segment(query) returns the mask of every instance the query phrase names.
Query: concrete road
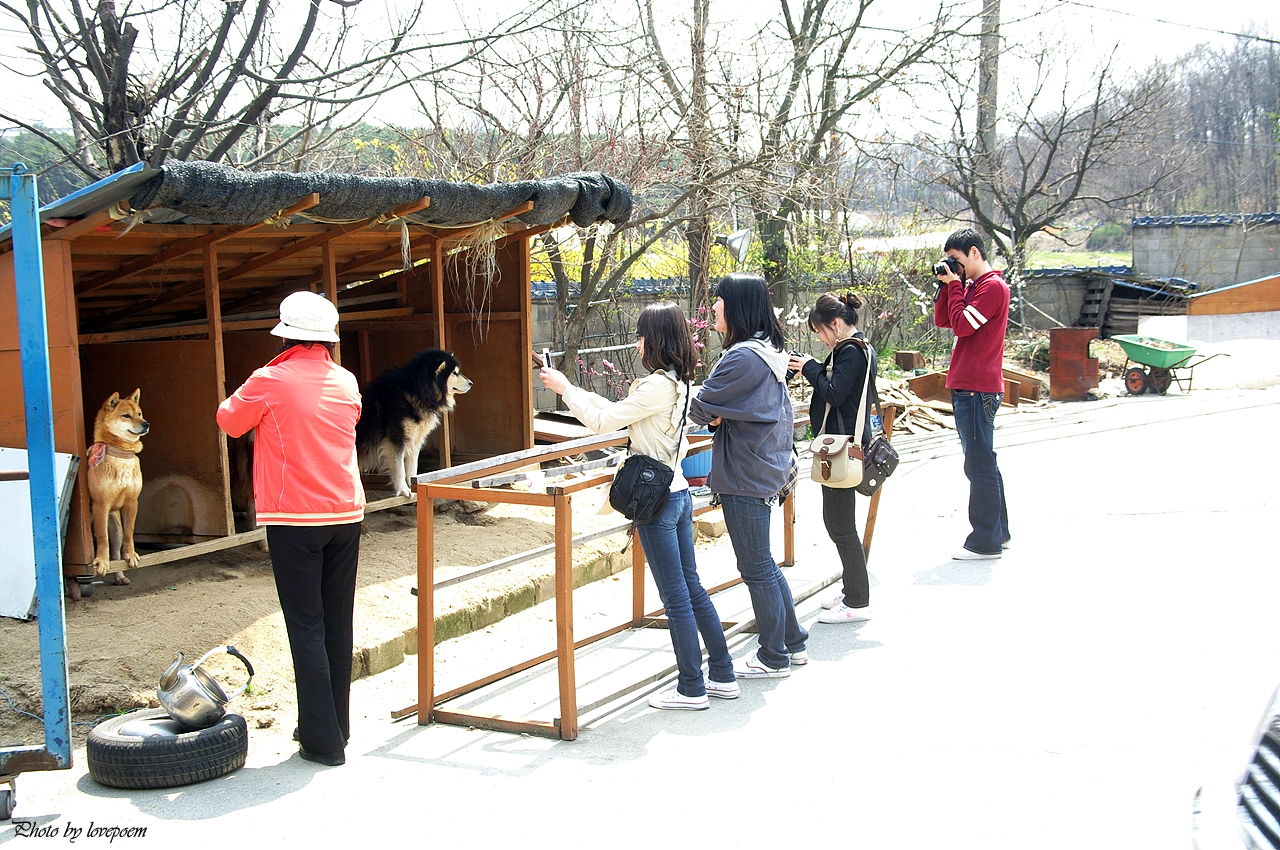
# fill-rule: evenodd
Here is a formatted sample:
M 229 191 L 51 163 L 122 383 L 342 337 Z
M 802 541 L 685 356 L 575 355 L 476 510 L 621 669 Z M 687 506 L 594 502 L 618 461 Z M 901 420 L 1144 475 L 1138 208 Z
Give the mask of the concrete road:
M 1280 562 L 1273 547 L 1280 524 L 1280 391 L 1197 392 L 1184 396 L 1124 398 L 1000 416 L 996 442 L 1009 497 L 1014 547 L 998 562 L 954 562 L 949 557 L 966 535 L 966 488 L 954 434 L 902 443 L 905 463 L 885 488 L 872 557 L 874 619 L 862 625 L 811 625 L 811 663 L 787 679 L 742 683 L 742 697 L 701 712 L 654 712 L 640 695 L 589 722 L 576 742 L 387 722 L 387 712 L 414 700 L 412 663 L 354 686 L 358 717 L 347 766 L 323 769 L 298 760 L 284 730 L 254 730 L 248 766 L 214 782 L 160 791 L 122 792 L 99 787 L 87 776 L 81 751 L 74 770 L 21 776 L 17 816 L 57 833 L 39 846 L 70 843 L 66 828 L 146 827 L 146 838 L 117 838 L 114 846 L 224 847 L 298 838 L 326 846 L 399 837 L 441 847 L 847 846 L 873 848 L 1181 848 L 1189 845 L 1190 803 L 1197 786 L 1236 767 L 1266 700 L 1280 679 Z M 802 490 L 794 585 L 837 569 L 811 487 Z M 498 632 L 443 646 L 451 665 L 466 666 Z M 799 606 L 810 624 L 824 592 Z M 29 841 L 4 824 L 0 843 Z M 82 834 L 75 846 L 100 846 L 107 838 Z

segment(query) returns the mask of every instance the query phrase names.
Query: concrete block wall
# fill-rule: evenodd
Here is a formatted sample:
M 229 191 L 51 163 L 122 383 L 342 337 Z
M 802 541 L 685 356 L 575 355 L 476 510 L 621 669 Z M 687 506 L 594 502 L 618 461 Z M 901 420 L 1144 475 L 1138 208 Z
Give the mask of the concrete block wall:
M 1201 284 L 1205 290 L 1255 280 L 1280 272 L 1280 223 L 1260 223 L 1244 228 L 1237 225 L 1146 225 L 1133 227 L 1133 265 L 1135 272 L 1160 277 L 1177 277 Z

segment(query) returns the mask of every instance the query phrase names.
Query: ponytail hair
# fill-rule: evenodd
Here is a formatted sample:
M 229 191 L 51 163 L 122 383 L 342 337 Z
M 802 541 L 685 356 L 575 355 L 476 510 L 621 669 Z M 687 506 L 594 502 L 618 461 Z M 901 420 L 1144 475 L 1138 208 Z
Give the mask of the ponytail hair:
M 819 326 L 831 326 L 836 319 L 843 319 L 848 326 L 856 326 L 859 318 L 858 310 L 863 306 L 863 302 L 859 296 L 851 290 L 838 295 L 830 293 L 826 293 L 820 296 L 808 316 L 808 326 L 811 331 L 817 331 Z

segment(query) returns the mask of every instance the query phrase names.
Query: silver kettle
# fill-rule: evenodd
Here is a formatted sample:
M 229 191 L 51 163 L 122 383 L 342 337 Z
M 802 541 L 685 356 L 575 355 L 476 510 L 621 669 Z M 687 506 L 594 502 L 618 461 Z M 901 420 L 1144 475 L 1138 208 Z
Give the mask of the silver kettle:
M 192 665 L 183 665 L 184 655 L 180 652 L 177 658 L 161 676 L 157 693 L 158 699 L 171 718 L 186 730 L 193 731 L 213 726 L 226 714 L 225 706 L 231 699 L 247 690 L 254 674 L 253 667 L 247 658 L 233 646 L 227 645 L 213 648 Z M 231 695 L 227 695 L 219 684 L 201 668 L 201 664 L 214 654 L 224 651 L 238 658 L 248 671 L 248 680 Z

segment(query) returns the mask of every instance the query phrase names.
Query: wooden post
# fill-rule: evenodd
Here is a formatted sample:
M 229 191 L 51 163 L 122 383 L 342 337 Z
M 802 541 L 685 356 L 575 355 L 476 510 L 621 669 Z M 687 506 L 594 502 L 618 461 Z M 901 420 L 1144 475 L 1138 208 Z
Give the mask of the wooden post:
M 780 566 L 792 566 L 795 562 L 794 531 L 795 517 L 795 494 L 794 489 L 784 501 L 782 506 L 784 543 L 784 556 Z
M 418 631 L 418 725 L 425 725 L 431 722 L 434 704 L 434 499 L 427 496 L 427 485 L 417 484 L 417 525 L 418 529 L 417 552 L 417 578 L 418 584 L 417 607 Z
M 632 554 L 632 628 L 639 628 L 642 624 L 645 611 L 645 583 L 644 579 L 646 559 L 639 535 L 633 531 L 631 536 Z
M 434 237 L 431 241 L 431 255 L 429 267 L 430 294 L 433 300 L 433 310 L 436 322 L 436 348 L 449 349 L 445 314 L 443 252 L 441 240 Z M 440 439 L 440 456 L 441 468 L 451 467 L 451 416 L 448 412 L 441 414 Z
M 213 347 L 215 378 L 218 405 L 226 399 L 225 374 L 225 359 L 223 343 L 219 272 L 216 244 L 208 244 L 203 251 L 203 272 L 205 284 L 206 309 L 209 337 Z M 226 535 L 232 535 L 236 533 L 232 501 L 227 436 L 222 430 L 218 428 L 218 446 L 224 504 Z
M 559 720 L 560 736 L 562 740 L 575 740 L 578 733 L 578 717 L 574 663 L 572 498 L 557 488 L 554 497 L 555 527 L 555 577 L 558 671 L 560 716 Z
M 322 246 L 322 259 L 321 272 L 323 288 L 325 297 L 337 307 L 337 290 L 336 255 L 332 241 L 325 241 Z M 334 353 L 334 362 L 341 366 L 341 347 L 340 342 L 335 344 Z
M 864 558 L 869 561 L 870 549 L 878 511 L 878 507 L 883 490 L 883 484 L 870 499 L 867 518 L 863 538 Z M 884 405 L 880 408 L 883 419 L 883 431 L 886 439 L 891 439 L 894 421 L 896 417 L 897 409 L 895 405 Z

